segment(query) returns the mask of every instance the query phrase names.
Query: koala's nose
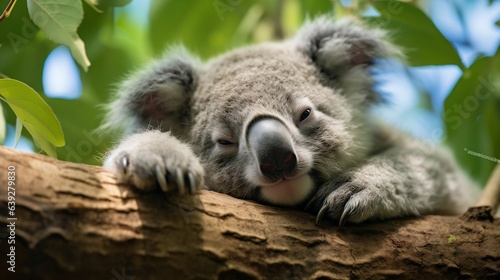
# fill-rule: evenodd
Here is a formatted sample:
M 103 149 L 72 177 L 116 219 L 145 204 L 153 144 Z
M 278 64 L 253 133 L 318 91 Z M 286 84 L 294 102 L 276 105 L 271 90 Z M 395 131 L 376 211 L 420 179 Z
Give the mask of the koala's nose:
M 297 158 L 293 149 L 292 139 L 289 132 L 286 128 L 280 121 L 270 118 L 265 118 L 253 122 L 249 128 L 247 136 L 248 142 L 251 148 L 254 152 L 258 160 L 260 169 L 263 175 L 270 179 L 278 179 L 291 173 L 295 170 L 297 163 Z

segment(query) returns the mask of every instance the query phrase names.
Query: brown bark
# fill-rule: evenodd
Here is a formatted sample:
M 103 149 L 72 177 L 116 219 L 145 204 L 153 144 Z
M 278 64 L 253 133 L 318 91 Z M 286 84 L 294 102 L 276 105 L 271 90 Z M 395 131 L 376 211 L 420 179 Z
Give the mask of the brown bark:
M 0 201 L 2 231 L 10 222 L 7 207 L 7 166 L 15 166 L 15 258 L 15 274 L 7 270 L 6 256 L 11 249 L 4 238 L 1 239 L 1 271 L 2 279 L 235 279 L 378 279 L 384 278 L 411 279 L 500 279 L 500 221 L 469 221 L 456 217 L 428 216 L 346 226 L 340 229 L 333 224 L 324 223 L 321 228 L 314 225 L 315 217 L 308 213 L 261 205 L 205 190 L 193 197 L 171 197 L 167 199 L 160 193 L 139 193 L 126 186 L 117 184 L 111 175 L 99 167 L 58 161 L 41 155 L 21 153 L 0 147 L 1 196 Z

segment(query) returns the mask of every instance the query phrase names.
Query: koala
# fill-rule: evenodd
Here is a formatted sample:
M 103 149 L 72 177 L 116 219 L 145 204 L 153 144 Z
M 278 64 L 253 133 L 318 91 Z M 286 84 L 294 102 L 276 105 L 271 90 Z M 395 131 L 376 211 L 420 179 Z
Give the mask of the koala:
M 268 204 L 302 209 L 316 214 L 318 224 L 324 217 L 342 224 L 422 214 L 456 214 L 465 211 L 477 196 L 474 183 L 461 171 L 448 150 L 423 142 L 378 121 L 369 112 L 370 107 L 382 101 L 373 89 L 372 69 L 378 59 L 403 57 L 401 52 L 387 40 L 386 32 L 347 20 L 333 21 L 324 16 L 306 22 L 294 38 L 283 41 L 265 43 L 239 48 L 204 62 L 181 47 L 168 51 L 163 57 L 130 76 L 122 83 L 108 107 L 104 129 L 119 129 L 126 135 L 120 143 L 106 155 L 104 166 L 122 182 L 146 191 L 159 188 L 163 191 L 194 194 L 202 188 Z

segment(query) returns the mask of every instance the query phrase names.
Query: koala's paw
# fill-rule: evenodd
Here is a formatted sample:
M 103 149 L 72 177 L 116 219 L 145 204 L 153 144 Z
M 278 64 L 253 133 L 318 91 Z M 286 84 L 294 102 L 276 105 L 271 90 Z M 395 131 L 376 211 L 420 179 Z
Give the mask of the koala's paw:
M 339 226 L 343 226 L 346 222 L 359 223 L 374 218 L 386 218 L 393 217 L 398 215 L 398 210 L 392 207 L 394 203 L 385 192 L 376 186 L 368 184 L 362 184 L 355 182 L 347 182 L 337 185 L 327 185 L 322 188 L 306 207 L 319 209 L 316 219 L 316 224 L 319 224 L 324 217 L 339 221 Z M 316 204 L 316 206 L 311 205 Z
M 183 144 L 168 134 L 167 137 L 158 133 L 151 135 L 146 135 L 148 132 L 141 134 L 132 136 L 121 144 L 113 151 L 109 155 L 105 162 L 104 167 L 113 173 L 120 182 L 132 185 L 141 190 L 148 191 L 160 186 L 163 192 L 169 192 L 176 191 L 180 194 L 188 193 L 193 194 L 197 192 L 203 185 L 204 171 L 198 159 L 185 144 Z

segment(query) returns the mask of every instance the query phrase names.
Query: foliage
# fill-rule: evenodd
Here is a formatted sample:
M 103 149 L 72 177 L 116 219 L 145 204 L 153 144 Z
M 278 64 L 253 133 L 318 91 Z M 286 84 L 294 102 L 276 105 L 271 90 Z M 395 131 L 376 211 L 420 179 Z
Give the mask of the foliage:
M 447 131 L 447 140 L 454 151 L 459 161 L 476 177 L 484 180 L 489 177 L 496 164 L 493 160 L 500 159 L 500 86 L 500 48 L 493 57 L 483 57 L 476 60 L 462 75 L 445 102 L 445 113 L 444 118 Z M 494 159 L 487 160 L 479 156 L 470 156 L 478 152 Z
M 108 100 L 115 84 L 126 74 L 162 53 L 166 45 L 182 43 L 194 52 L 205 58 L 245 44 L 289 37 L 308 17 L 329 12 L 336 17 L 345 16 L 359 17 L 370 5 L 380 12 L 380 16 L 363 18 L 370 23 L 389 30 L 395 42 L 406 51 L 409 66 L 444 65 L 454 64 L 464 71 L 445 103 L 443 118 L 447 133 L 446 138 L 463 166 L 483 183 L 496 163 L 463 152 L 467 149 L 500 159 L 500 130 L 497 123 L 500 118 L 500 85 L 494 82 L 500 80 L 500 51 L 495 56 L 478 58 L 469 68 L 465 66 L 453 45 L 447 40 L 423 11 L 417 5 L 396 1 L 374 1 L 364 0 L 352 1 L 351 6 L 342 6 L 338 0 L 307 1 L 303 0 L 244 1 L 240 0 L 192 1 L 172 1 L 152 0 L 146 25 L 139 24 L 135 18 L 118 7 L 130 5 L 131 0 L 72 0 L 27 0 L 17 2 L 9 17 L 0 22 L 0 72 L 13 79 L 0 81 L 0 94 L 9 106 L 3 106 L 0 116 L 0 141 L 5 130 L 3 115 L 8 124 L 15 125 L 17 116 L 27 128 L 23 135 L 34 139 L 46 153 L 51 153 L 46 143 L 57 146 L 62 144 L 60 129 L 53 120 L 49 122 L 46 118 L 52 118 L 48 110 L 46 116 L 27 107 L 21 109 L 38 121 L 28 121 L 17 109 L 13 108 L 2 87 L 6 82 L 15 83 L 25 89 L 13 92 L 10 96 L 36 99 L 27 85 L 37 92 L 43 93 L 42 73 L 47 56 L 59 43 L 68 46 L 75 60 L 81 66 L 80 76 L 84 91 L 79 99 L 71 100 L 41 96 L 59 118 L 66 140 L 66 146 L 57 149 L 57 156 L 64 160 L 98 164 L 100 155 L 110 147 L 113 136 L 102 133 L 96 134 L 91 132 L 98 126 L 103 115 L 99 107 Z
M 455 64 L 461 68 L 465 68 L 456 50 L 437 28 L 431 20 L 426 16 L 424 12 L 417 7 L 413 5 L 402 2 L 388 1 L 375 1 L 373 4 L 381 14 L 379 17 L 367 19 L 370 24 L 382 27 L 393 32 L 394 43 L 405 48 L 405 52 L 409 64 L 413 66 L 440 65 Z M 431 44 L 421 42 L 433 42 Z
M 44 33 L 47 37 L 56 43 L 65 45 L 69 47 L 75 60 L 80 64 L 86 72 L 90 63 L 85 53 L 85 47 L 83 41 L 77 36 L 77 29 L 83 18 L 83 7 L 81 1 L 53 0 L 49 1 L 43 0 L 27 0 L 28 10 L 30 17 L 33 21 Z
M 51 156 L 56 157 L 55 146 L 64 146 L 64 136 L 59 122 L 51 109 L 39 95 L 31 88 L 27 85 L 19 81 L 11 79 L 0 79 L 0 99 L 9 105 L 16 115 L 18 120 L 16 123 L 16 129 L 19 133 L 22 126 L 26 127 L 33 139 L 45 152 Z

